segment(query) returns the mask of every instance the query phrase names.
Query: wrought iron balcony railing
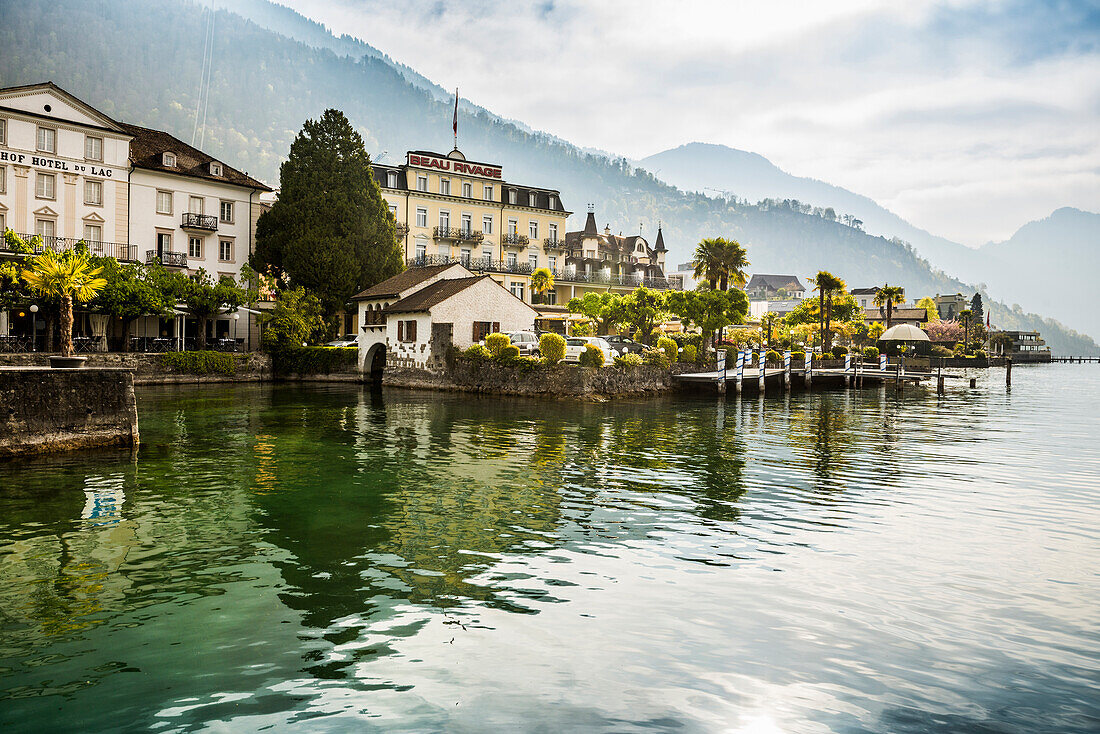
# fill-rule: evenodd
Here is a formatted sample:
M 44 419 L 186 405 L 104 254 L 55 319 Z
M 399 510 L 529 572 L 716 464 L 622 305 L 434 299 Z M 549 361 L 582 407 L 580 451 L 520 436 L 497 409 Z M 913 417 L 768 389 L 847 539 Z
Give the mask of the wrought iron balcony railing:
M 207 215 L 185 212 L 182 217 L 181 228 L 199 230 L 213 232 L 218 230 L 218 217 L 211 215 Z
M 146 264 L 153 264 L 157 262 L 166 267 L 187 267 L 188 263 L 187 254 L 180 252 L 158 252 L 155 250 L 146 251 Z
M 565 251 L 568 247 L 565 240 L 553 238 L 545 238 L 543 241 L 544 250 Z
M 451 240 L 463 242 L 480 242 L 485 238 L 482 232 L 464 228 L 442 227 L 435 227 L 433 233 L 433 238 L 437 240 Z
M 529 245 L 530 241 L 529 236 L 518 234 L 509 234 L 511 233 L 502 235 L 502 245 L 521 246 L 525 247 Z
M 395 226 L 396 235 L 400 238 L 405 237 L 409 233 L 410 229 L 408 224 L 398 222 Z
M 660 290 L 680 290 L 680 285 L 662 277 L 650 277 L 638 275 L 613 275 L 604 271 L 589 273 L 567 268 L 562 270 L 555 269 L 551 271 L 555 282 L 581 283 L 630 287 L 635 288 L 639 286 Z M 449 264 L 460 264 L 475 272 L 491 272 L 515 274 L 531 274 L 536 269 L 528 262 L 495 260 L 491 258 L 469 258 L 440 255 L 425 255 L 406 260 L 407 267 L 422 267 Z
M 91 254 L 108 257 L 113 257 L 118 261 L 137 262 L 138 250 L 137 245 L 98 241 L 90 241 L 74 238 L 52 237 L 24 234 L 16 234 L 32 248 L 34 254 L 40 254 L 47 249 L 57 252 L 75 249 L 80 246 L 85 246 Z M 0 251 L 12 251 L 0 236 Z

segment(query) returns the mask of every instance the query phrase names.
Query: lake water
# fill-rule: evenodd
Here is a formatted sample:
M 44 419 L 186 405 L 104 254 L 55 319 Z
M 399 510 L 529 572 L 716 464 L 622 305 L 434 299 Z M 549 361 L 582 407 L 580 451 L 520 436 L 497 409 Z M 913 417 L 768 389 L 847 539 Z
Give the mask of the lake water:
M 981 376 L 974 392 L 952 383 L 945 398 L 930 390 L 838 392 L 748 399 L 672 398 L 581 404 L 333 387 L 236 386 L 139 390 L 142 448 L 0 464 L 0 728 L 6 732 L 187 731 L 391 731 L 1096 732 L 1100 726 L 1100 372 L 1095 364 L 1016 368 L 1010 392 L 999 369 Z

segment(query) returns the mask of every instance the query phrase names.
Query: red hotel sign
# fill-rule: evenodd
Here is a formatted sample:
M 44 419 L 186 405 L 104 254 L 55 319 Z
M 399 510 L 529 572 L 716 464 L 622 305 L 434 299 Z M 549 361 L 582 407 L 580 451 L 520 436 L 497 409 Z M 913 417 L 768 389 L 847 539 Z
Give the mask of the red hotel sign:
M 450 171 L 457 174 L 476 176 L 497 179 L 502 179 L 502 169 L 498 167 L 471 163 L 452 159 L 409 153 L 409 165 L 436 169 L 442 171 Z

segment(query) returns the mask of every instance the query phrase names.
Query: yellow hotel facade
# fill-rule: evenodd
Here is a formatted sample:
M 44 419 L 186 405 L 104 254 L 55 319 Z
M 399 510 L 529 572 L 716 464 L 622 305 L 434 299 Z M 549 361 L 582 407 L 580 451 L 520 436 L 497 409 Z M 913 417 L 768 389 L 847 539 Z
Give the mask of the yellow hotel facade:
M 425 151 L 408 151 L 404 165 L 373 164 L 373 172 L 403 238 L 407 267 L 459 263 L 476 272 L 485 272 L 527 303 L 535 305 L 545 319 L 560 318 L 569 299 L 591 291 L 628 292 L 643 284 L 655 288 L 669 288 L 663 272 L 663 240 L 659 239 L 659 254 L 642 239 L 628 256 L 622 257 L 591 241 L 584 250 L 576 233 L 566 233 L 567 220 L 572 213 L 564 207 L 558 190 L 521 185 L 505 181 L 500 165 L 468 161 L 457 148 L 446 155 Z M 538 268 L 547 268 L 554 274 L 555 288 L 545 295 L 531 293 L 531 273 Z

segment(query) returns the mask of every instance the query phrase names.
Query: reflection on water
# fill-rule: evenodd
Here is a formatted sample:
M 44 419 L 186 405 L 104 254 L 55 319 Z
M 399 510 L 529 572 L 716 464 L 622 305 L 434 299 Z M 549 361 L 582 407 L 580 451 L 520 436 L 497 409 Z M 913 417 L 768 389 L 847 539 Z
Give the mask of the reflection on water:
M 735 400 L 663 399 L 588 405 L 329 387 L 236 386 L 145 390 L 139 394 L 143 442 L 138 455 L 107 451 L 0 465 L 0 727 L 15 731 L 256 729 L 294 724 L 308 730 L 449 730 L 1090 731 L 1098 725 L 1098 549 L 1099 421 L 1090 408 L 1100 394 L 1100 370 L 1070 365 L 1020 371 L 1011 394 L 991 376 L 974 393 L 870 390 Z

